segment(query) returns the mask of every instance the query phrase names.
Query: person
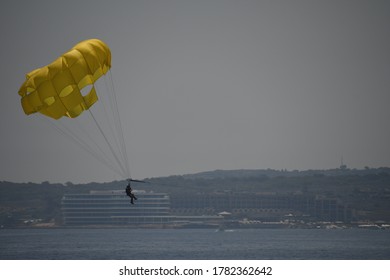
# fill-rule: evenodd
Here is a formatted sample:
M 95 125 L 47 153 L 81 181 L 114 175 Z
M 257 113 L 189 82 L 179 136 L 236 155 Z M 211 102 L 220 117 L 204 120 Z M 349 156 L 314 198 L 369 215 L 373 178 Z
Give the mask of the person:
M 129 182 L 126 188 L 126 192 L 127 196 L 129 196 L 131 200 L 130 201 L 131 204 L 134 204 L 134 199 L 137 200 L 137 199 L 133 193 L 132 194 L 132 189 L 130 185 L 130 182 Z

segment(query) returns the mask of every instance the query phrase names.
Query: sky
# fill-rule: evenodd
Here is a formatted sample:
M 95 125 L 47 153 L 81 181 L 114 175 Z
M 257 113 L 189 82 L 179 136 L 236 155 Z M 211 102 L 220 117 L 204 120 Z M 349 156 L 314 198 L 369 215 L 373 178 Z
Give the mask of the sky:
M 390 167 L 389 95 L 390 83 L 390 2 L 353 0 L 321 1 L 200 0 L 92 1 L 25 1 L 5 0 L 0 3 L 1 60 L 0 129 L 0 181 L 27 182 L 106 182 L 123 179 L 39 118 L 25 115 L 21 107 L 18 91 L 28 72 L 51 62 L 79 42 L 91 38 L 101 39 L 110 47 L 112 54 L 112 74 L 132 178 L 145 178 L 186 174 L 218 169 L 278 169 L 297 170 L 337 168 L 342 160 L 349 168 Z

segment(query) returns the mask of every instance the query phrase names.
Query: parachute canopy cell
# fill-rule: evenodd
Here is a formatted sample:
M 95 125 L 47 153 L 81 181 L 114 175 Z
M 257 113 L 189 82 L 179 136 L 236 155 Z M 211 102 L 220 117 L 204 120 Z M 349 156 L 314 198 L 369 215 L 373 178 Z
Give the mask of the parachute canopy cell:
M 111 69 L 111 52 L 107 45 L 103 42 L 97 39 L 90 39 L 79 43 L 70 50 L 62 55 L 50 64 L 32 71 L 26 75 L 26 79 L 20 88 L 19 93 L 23 110 L 27 115 L 38 112 L 54 119 L 58 119 L 64 116 L 74 118 L 78 116 L 85 110 L 91 107 L 98 99 L 93 83 Z M 87 94 L 83 94 L 81 90 L 88 85 L 93 85 Z

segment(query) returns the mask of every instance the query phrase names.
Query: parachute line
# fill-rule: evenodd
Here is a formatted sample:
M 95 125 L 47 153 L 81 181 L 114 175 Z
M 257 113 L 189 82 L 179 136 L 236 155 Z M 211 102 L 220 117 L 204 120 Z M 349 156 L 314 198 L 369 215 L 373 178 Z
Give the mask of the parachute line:
M 118 164 L 121 169 L 122 173 L 122 176 L 126 177 L 126 171 L 123 166 L 123 165 L 117 156 L 114 149 L 113 148 L 110 142 L 109 142 L 107 137 L 103 131 L 101 127 L 94 116 L 91 110 L 88 110 L 88 111 L 90 114 L 99 131 L 105 140 L 105 141 L 109 148 L 111 152 Z
M 103 152 L 99 146 L 95 143 L 95 144 L 98 148 L 100 152 L 101 153 L 98 153 L 92 149 L 90 145 L 80 137 L 78 137 L 76 133 L 73 133 L 71 129 L 70 129 L 63 123 L 57 123 L 48 118 L 42 117 L 42 119 L 50 125 L 60 134 L 66 137 L 71 140 L 75 143 L 81 148 L 107 167 L 112 171 L 121 176 L 123 176 L 123 174 L 119 173 L 112 162 L 108 161 L 109 157 L 104 156 L 105 153 Z
M 119 151 L 119 155 L 121 155 L 121 150 L 120 145 L 118 142 L 115 131 L 115 120 L 113 121 L 114 123 L 114 125 L 112 125 L 112 121 L 110 117 L 111 116 L 107 110 L 105 102 L 100 102 L 99 104 L 102 108 L 104 115 L 105 116 L 103 120 L 102 119 L 98 119 L 101 121 L 105 120 L 106 126 L 104 126 L 105 129 L 108 125 L 109 135 L 113 136 L 109 139 L 112 139 L 114 143 L 112 144 L 114 149 L 114 145 L 117 151 Z M 101 124 L 100 126 L 102 131 L 104 131 L 103 126 Z M 108 91 L 107 87 L 105 93 L 109 92 Z M 88 109 L 92 112 L 93 108 Z M 101 98 L 108 95 L 106 94 Z M 111 111 L 112 113 L 112 108 Z
M 124 139 L 123 127 L 122 126 L 118 105 L 115 88 L 113 80 L 112 71 L 109 71 L 109 73 L 111 85 L 113 101 L 113 109 L 114 115 L 116 119 L 116 125 L 119 136 L 119 139 L 121 147 L 122 153 L 126 168 L 127 172 L 128 178 L 131 178 L 130 169 L 129 159 L 128 158 L 126 146 Z

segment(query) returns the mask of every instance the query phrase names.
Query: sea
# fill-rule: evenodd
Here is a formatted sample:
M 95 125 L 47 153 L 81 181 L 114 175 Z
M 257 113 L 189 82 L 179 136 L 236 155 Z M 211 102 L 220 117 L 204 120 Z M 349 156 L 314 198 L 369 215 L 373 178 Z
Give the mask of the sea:
M 218 232 L 214 229 L 140 229 L 118 228 L 91 229 L 81 228 L 65 228 L 37 229 L 0 229 L 0 260 L 7 260 L 390 260 L 390 230 L 348 229 L 233 229 Z

